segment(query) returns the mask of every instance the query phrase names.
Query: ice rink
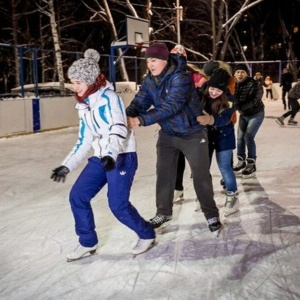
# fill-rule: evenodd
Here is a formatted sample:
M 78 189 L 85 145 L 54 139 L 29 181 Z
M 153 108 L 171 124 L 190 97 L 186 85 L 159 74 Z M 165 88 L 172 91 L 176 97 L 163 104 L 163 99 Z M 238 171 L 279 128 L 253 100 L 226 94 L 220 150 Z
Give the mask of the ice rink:
M 115 219 L 107 206 L 106 189 L 98 194 L 93 201 L 94 211 L 100 245 L 95 255 L 72 263 L 66 263 L 66 254 L 78 244 L 68 200 L 68 192 L 85 163 L 68 176 L 66 183 L 56 183 L 49 179 L 51 170 L 59 165 L 76 141 L 77 135 L 76 127 L 61 130 L 0 139 L 1 180 L 0 211 L 0 300 L 46 300 L 50 299 L 95 300 L 123 300 L 127 299 L 136 300 L 216 300 L 266 299 L 279 300 L 300 299 L 300 126 L 279 127 L 273 120 L 283 113 L 281 101 L 266 102 L 266 117 L 257 137 L 257 179 L 237 179 L 240 196 L 240 212 L 222 220 L 225 226 L 219 237 L 215 238 L 208 230 L 203 213 L 194 211 L 195 196 L 188 166 L 185 173 L 185 200 L 174 204 L 173 222 L 163 230 L 157 231 L 157 244 L 150 251 L 135 257 L 130 253 L 137 239 L 134 233 Z M 136 133 L 138 146 L 139 166 L 132 189 L 131 200 L 144 218 L 149 219 L 155 215 L 155 177 L 157 125 L 146 128 L 137 128 Z M 225 196 L 219 183 L 221 177 L 214 161 L 211 170 L 213 179 L 216 201 L 221 213 L 225 202 Z M 300 113 L 296 118 L 300 122 Z

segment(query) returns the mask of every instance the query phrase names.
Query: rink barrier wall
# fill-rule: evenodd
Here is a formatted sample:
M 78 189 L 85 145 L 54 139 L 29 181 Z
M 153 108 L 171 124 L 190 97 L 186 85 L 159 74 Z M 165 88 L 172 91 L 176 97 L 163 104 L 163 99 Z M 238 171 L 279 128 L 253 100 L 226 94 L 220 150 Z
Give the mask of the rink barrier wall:
M 13 100 L 8 100 L 0 101 L 0 138 L 13 136 L 15 135 L 28 134 L 43 131 L 59 129 L 78 125 L 78 118 L 77 111 L 75 108 L 75 101 L 73 96 L 68 97 L 32 98 Z M 119 89 L 118 93 L 122 98 L 126 107 L 130 104 L 136 93 L 136 91 L 129 92 L 126 90 Z M 281 88 L 278 83 L 274 83 L 272 88 L 273 92 L 274 100 L 281 100 Z M 263 99 L 265 99 L 265 93 L 264 91 Z
M 78 125 L 78 118 L 77 109 L 75 109 L 75 100 L 73 96 L 68 97 L 34 98 L 24 98 L 0 101 L 0 138 L 4 138 L 18 135 L 29 134 L 43 131 L 54 130 Z M 122 97 L 126 108 L 134 97 L 136 92 L 117 93 Z

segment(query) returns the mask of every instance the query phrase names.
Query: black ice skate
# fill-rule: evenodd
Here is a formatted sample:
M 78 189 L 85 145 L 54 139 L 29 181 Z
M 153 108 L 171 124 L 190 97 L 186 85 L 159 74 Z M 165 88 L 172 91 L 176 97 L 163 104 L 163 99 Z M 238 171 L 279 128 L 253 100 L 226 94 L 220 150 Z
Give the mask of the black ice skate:
M 212 232 L 215 237 L 218 237 L 221 229 L 222 227 L 222 225 L 218 217 L 215 217 L 207 219 L 208 226 L 210 231 Z
M 275 120 L 275 121 L 278 125 L 283 126 L 284 126 L 284 117 L 280 117 Z
M 220 182 L 220 184 L 223 188 L 223 190 L 226 190 L 226 187 L 224 179 L 221 179 Z
M 162 226 L 163 224 L 166 225 L 172 220 L 172 216 L 156 214 L 154 217 L 149 220 L 149 222 L 153 227 L 154 228 L 158 228 Z
M 247 160 L 247 164 L 246 168 L 242 171 L 242 177 L 244 178 L 248 178 L 255 177 L 256 175 L 256 170 L 255 159 L 248 158 Z
M 296 125 L 299 123 L 296 121 L 292 118 L 291 117 L 288 121 L 288 125 Z
M 246 163 L 245 159 L 241 158 L 243 157 L 238 156 L 238 163 L 233 167 L 233 171 L 235 172 L 239 172 L 240 171 L 246 167 Z

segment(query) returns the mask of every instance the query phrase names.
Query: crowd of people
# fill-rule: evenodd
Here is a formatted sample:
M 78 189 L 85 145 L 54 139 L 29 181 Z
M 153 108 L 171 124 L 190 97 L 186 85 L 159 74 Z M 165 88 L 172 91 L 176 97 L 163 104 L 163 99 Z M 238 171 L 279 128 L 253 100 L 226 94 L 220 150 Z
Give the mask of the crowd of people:
M 226 218 L 240 210 L 236 174 L 240 172 L 243 177 L 255 177 L 257 155 L 255 137 L 264 120 L 265 108 L 262 98 L 264 86 L 272 98 L 272 81 L 268 75 L 264 81 L 260 71 L 252 78 L 246 64 L 236 64 L 233 69 L 225 62 L 212 60 L 205 63 L 202 69 L 188 63 L 186 51 L 183 46 L 177 45 L 170 52 L 165 43 L 155 42 L 146 48 L 145 55 L 148 71 L 137 94 L 126 109 L 122 100 L 100 70 L 99 63 L 100 55 L 95 49 L 88 49 L 82 58 L 74 62 L 68 70 L 68 76 L 74 88 L 79 118 L 78 139 L 74 147 L 59 166 L 53 170 L 50 178 L 57 182 L 64 182 L 68 174 L 78 166 L 93 148 L 94 152 L 72 187 L 69 196 L 71 209 L 74 217 L 75 231 L 79 238 L 78 246 L 67 255 L 67 261 L 74 261 L 97 251 L 98 241 L 91 201 L 102 188 L 107 184 L 107 196 L 110 209 L 118 220 L 136 233 L 138 240 L 131 252 L 135 255 L 145 252 L 155 245 L 155 229 L 165 225 L 172 220 L 174 200 L 184 199 L 183 175 L 186 159 L 189 164 L 198 206 L 207 221 L 208 230 L 217 236 L 222 228 L 219 210 L 214 199 L 214 192 L 210 168 L 214 153 L 222 178 L 221 183 L 225 191 L 224 214 Z M 129 197 L 137 166 L 136 143 L 133 130 L 136 126 L 150 126 L 158 123 L 160 127 L 156 147 L 157 158 L 156 165 L 156 212 L 150 220 L 145 220 L 130 202 Z M 289 125 L 293 122 L 299 107 L 297 100 L 300 96 L 300 82 L 292 88 L 288 70 L 284 68 L 281 81 L 284 110 L 287 104 L 285 98 L 288 93 L 288 107 L 292 109 L 276 120 L 280 125 L 284 124 L 284 118 L 290 115 Z M 233 158 L 236 147 L 237 158 Z

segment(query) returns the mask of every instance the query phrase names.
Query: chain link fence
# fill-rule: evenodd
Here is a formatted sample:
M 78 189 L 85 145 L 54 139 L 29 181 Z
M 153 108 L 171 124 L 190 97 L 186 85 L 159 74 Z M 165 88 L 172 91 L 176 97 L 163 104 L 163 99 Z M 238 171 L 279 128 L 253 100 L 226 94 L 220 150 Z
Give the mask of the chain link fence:
M 57 82 L 58 78 L 56 69 L 55 54 L 54 50 L 45 50 L 19 46 L 15 46 L 4 44 L 0 44 L 0 95 L 12 95 L 12 89 L 19 85 L 22 87 L 27 84 L 34 84 L 38 87 L 38 83 L 49 82 Z M 279 82 L 282 69 L 289 66 L 289 62 L 285 61 L 257 61 L 255 62 L 246 62 L 250 70 L 250 76 L 254 76 L 255 72 L 260 72 L 264 78 L 269 75 L 274 82 Z M 131 56 L 123 56 L 129 80 L 139 85 L 142 81 L 143 77 L 147 73 L 145 61 L 143 57 Z M 84 56 L 82 52 L 73 52 L 61 51 L 62 62 L 65 82 L 69 82 L 67 76 L 67 71 L 72 62 Z M 109 71 L 110 55 L 105 54 L 101 54 L 100 63 L 102 73 L 109 79 Z M 115 66 L 115 75 L 116 81 L 122 81 L 118 66 Z M 205 62 L 193 61 L 191 62 L 201 68 Z M 299 71 L 300 61 L 294 61 L 293 63 Z M 235 64 L 244 62 L 229 62 L 233 69 Z

